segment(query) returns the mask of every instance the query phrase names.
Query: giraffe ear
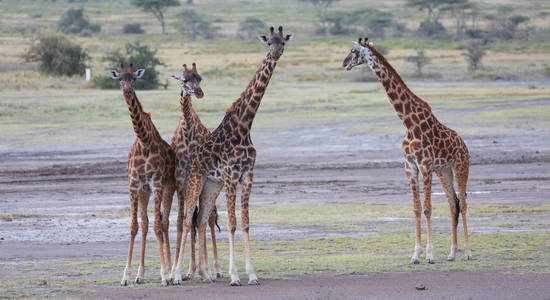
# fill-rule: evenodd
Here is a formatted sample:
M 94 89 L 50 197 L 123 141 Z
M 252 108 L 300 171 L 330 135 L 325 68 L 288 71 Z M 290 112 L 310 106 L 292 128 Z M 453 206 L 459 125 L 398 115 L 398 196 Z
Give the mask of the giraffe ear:
M 180 77 L 175 75 L 171 75 L 171 78 L 175 80 L 176 81 L 181 84 L 181 82 L 184 80 Z
M 114 70 L 110 70 L 109 73 L 110 77 L 113 79 L 120 79 L 120 75 L 119 72 L 118 72 Z
M 145 70 L 143 69 L 138 69 L 138 70 L 134 72 L 134 76 L 137 78 L 141 78 L 144 74 Z
M 294 36 L 293 34 L 288 34 L 287 36 L 286 34 L 285 41 L 287 41 L 287 42 L 292 40 Z
M 258 39 L 263 43 L 267 44 L 268 42 L 268 38 L 264 35 L 258 35 Z

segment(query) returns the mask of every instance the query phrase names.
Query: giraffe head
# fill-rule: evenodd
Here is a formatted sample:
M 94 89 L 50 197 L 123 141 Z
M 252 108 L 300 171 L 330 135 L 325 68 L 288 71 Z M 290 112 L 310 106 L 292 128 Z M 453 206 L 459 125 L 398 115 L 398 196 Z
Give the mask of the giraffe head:
M 130 67 L 126 69 L 124 67 L 122 63 L 120 66 L 120 72 L 113 70 L 109 71 L 110 78 L 116 79 L 120 81 L 120 86 L 124 94 L 133 94 L 135 87 L 135 83 L 137 79 L 142 77 L 145 71 L 144 69 L 139 69 L 134 72 L 133 69 L 133 64 L 130 64 Z
M 260 41 L 268 45 L 270 49 L 270 56 L 276 61 L 283 55 L 285 43 L 293 39 L 293 34 L 289 34 L 285 35 L 283 33 L 283 27 L 279 25 L 278 32 L 274 32 L 274 27 L 270 27 L 270 33 L 269 37 L 263 35 L 259 35 L 258 38 Z
M 202 79 L 197 70 L 196 63 L 192 62 L 192 68 L 188 69 L 186 64 L 182 64 L 184 69 L 181 77 L 174 75 L 170 76 L 181 85 L 182 95 L 189 95 L 194 94 L 198 98 L 203 98 L 204 94 L 200 86 L 200 83 Z
M 367 43 L 368 38 L 363 39 L 359 37 L 358 42 L 353 42 L 353 47 L 343 62 L 343 67 L 349 70 L 358 65 L 365 63 L 369 66 L 372 71 L 376 73 L 376 72 L 380 71 L 380 62 L 379 58 L 380 54 L 375 48 L 372 42 Z

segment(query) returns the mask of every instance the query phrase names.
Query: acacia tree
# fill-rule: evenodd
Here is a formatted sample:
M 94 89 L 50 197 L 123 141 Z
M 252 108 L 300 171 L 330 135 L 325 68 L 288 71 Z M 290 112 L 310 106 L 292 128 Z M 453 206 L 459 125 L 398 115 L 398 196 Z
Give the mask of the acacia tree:
M 328 10 L 329 8 L 333 3 L 339 1 L 337 0 L 298 0 L 301 2 L 308 2 L 313 5 L 316 11 L 317 15 L 319 19 L 320 31 L 322 34 L 326 34 L 328 25 Z
M 480 40 L 470 40 L 465 46 L 465 50 L 463 53 L 468 63 L 469 70 L 475 71 L 479 69 L 481 65 L 481 61 L 485 53 L 485 49 Z
M 140 8 L 144 11 L 153 13 L 154 16 L 158 19 L 161 24 L 162 28 L 162 33 L 165 34 L 165 26 L 164 15 L 168 7 L 173 6 L 179 6 L 180 2 L 177 0 L 131 0 L 132 5 Z
M 422 11 L 426 10 L 428 14 L 428 18 L 423 22 L 421 23 L 420 27 L 421 31 L 429 36 L 433 36 L 438 34 L 444 31 L 444 28 L 439 21 L 439 10 L 442 6 L 456 2 L 455 0 L 406 0 L 406 4 L 411 7 L 415 7 Z M 458 0 L 459 3 L 463 0 Z
M 239 23 L 239 26 L 237 35 L 241 38 L 241 33 L 245 34 L 248 39 L 253 39 L 258 34 L 264 30 L 266 26 L 264 22 L 261 20 L 255 17 L 248 17 Z

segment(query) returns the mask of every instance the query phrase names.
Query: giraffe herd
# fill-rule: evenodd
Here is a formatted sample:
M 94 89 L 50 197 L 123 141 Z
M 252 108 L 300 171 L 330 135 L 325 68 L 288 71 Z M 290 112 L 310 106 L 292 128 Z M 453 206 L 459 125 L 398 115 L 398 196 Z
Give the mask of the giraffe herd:
M 118 80 L 128 107 L 136 137 L 128 156 L 128 174 L 131 211 L 130 239 L 127 261 L 121 282 L 124 286 L 129 284 L 134 241 L 139 229 L 137 216 L 139 211 L 142 231 L 139 269 L 134 283 L 142 284 L 144 276 L 144 261 L 148 224 L 147 207 L 152 192 L 154 200 L 154 228 L 160 259 L 161 285 L 179 284 L 192 278 L 197 271 L 203 282 L 213 282 L 207 253 L 206 230 L 210 228 L 216 278 L 222 277 L 217 250 L 215 232 L 217 221 L 216 200 L 222 189 L 226 192 L 227 224 L 229 236 L 229 273 L 232 287 L 241 285 L 235 262 L 236 202 L 237 190 L 241 188 L 241 226 L 244 249 L 245 267 L 249 285 L 258 285 L 259 281 L 252 263 L 249 234 L 249 206 L 256 152 L 251 140 L 250 133 L 254 118 L 278 61 L 284 52 L 285 44 L 294 38 L 291 34 L 285 35 L 281 25 L 276 32 L 271 26 L 269 36 L 260 35 L 259 39 L 269 47 L 269 51 L 240 97 L 228 109 L 220 125 L 212 133 L 208 130 L 192 107 L 192 95 L 199 99 L 205 96 L 200 86 L 202 79 L 194 62 L 190 69 L 184 63 L 182 76 L 171 76 L 181 85 L 180 99 L 181 115 L 170 145 L 164 141 L 152 121 L 150 113 L 145 112 L 135 93 L 135 83 L 146 70 L 120 67 L 120 72 L 110 70 L 110 77 Z M 432 173 L 436 173 L 443 187 L 450 206 L 452 239 L 448 260 L 454 260 L 457 252 L 457 224 L 461 214 L 464 231 L 464 254 L 467 261 L 472 258 L 468 240 L 467 221 L 466 186 L 469 173 L 469 156 L 467 146 L 458 134 L 438 121 L 427 103 L 413 93 L 381 53 L 366 38 L 355 43 L 342 64 L 348 70 L 364 63 L 376 74 L 397 114 L 406 128 L 403 146 L 405 171 L 412 191 L 415 220 L 415 246 L 411 263 L 418 264 L 421 251 L 421 212 L 426 216 L 427 235 L 426 262 L 434 263 L 431 226 L 431 195 Z M 169 217 L 174 193 L 178 198 L 177 235 L 173 265 L 169 238 Z M 181 274 L 188 233 L 190 237 L 190 260 L 187 274 Z M 422 211 L 419 192 L 419 173 L 423 183 L 424 207 Z M 195 243 L 198 244 L 198 265 L 195 261 Z

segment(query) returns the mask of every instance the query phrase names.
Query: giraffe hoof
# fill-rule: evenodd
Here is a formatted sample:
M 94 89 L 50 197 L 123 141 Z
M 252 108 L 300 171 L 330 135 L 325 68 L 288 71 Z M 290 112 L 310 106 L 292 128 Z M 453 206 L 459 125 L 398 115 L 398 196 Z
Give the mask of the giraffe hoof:
M 223 275 L 220 273 L 216 273 L 216 278 L 223 278 Z
M 232 281 L 230 284 L 230 286 L 241 286 L 241 284 L 240 280 L 234 280 L 236 281 Z
M 416 258 L 412 258 L 410 264 L 415 264 L 413 265 L 419 264 L 419 260 Z
M 143 283 L 143 279 L 138 277 L 138 278 L 135 279 L 135 284 L 142 284 Z
M 247 283 L 250 285 L 260 285 L 260 284 L 259 280 L 255 279 L 253 280 L 251 280 Z
M 467 261 L 472 260 L 472 256 L 467 254 L 467 256 L 466 254 L 464 259 Z
M 447 261 L 454 261 L 455 259 L 455 257 L 453 256 L 448 256 Z
M 191 273 L 188 274 L 181 279 L 184 281 L 188 281 L 192 279 L 193 278 L 193 274 L 189 274 Z
M 434 260 L 432 259 L 426 259 L 426 262 L 429 264 L 434 264 Z
M 210 284 L 214 283 L 214 281 L 210 278 L 206 278 L 208 279 L 205 279 L 204 278 L 203 283 Z
M 169 284 L 170 283 L 166 280 L 162 280 L 161 282 L 161 286 L 168 286 Z
M 177 280 L 175 279 L 172 281 L 172 285 L 181 285 L 182 284 L 182 280 Z
M 120 286 L 128 286 L 129 285 L 129 281 L 125 279 L 123 280 L 122 280 L 120 284 L 122 285 Z

